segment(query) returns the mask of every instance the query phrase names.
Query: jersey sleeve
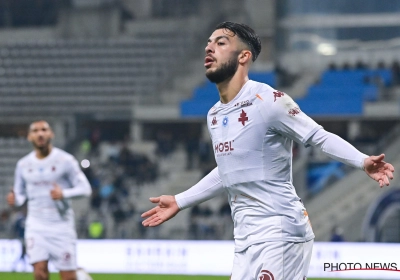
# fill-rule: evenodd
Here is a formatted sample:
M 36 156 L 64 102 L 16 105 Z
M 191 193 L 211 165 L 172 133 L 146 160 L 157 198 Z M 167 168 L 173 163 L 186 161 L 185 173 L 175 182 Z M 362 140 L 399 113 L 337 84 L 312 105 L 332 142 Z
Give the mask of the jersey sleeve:
M 182 210 L 200 203 L 210 199 L 224 192 L 222 181 L 219 175 L 218 167 L 216 167 L 207 175 L 196 184 L 189 189 L 181 193 L 176 195 L 175 198 L 179 208 Z
M 20 206 L 24 204 L 27 199 L 26 186 L 25 181 L 22 175 L 22 169 L 20 163 L 18 162 L 15 170 L 14 179 L 14 185 L 13 189 L 15 197 L 15 206 Z
M 86 196 L 90 196 L 92 192 L 90 184 L 83 172 L 81 170 L 78 163 L 75 159 L 72 158 L 72 159 L 68 161 L 67 172 L 67 176 L 72 186 L 72 187 L 67 189 L 63 189 L 63 196 L 64 198 L 68 198 Z
M 302 111 L 300 108 L 288 94 L 279 92 L 279 96 L 265 102 L 261 112 L 264 118 L 270 129 L 299 143 L 302 143 L 306 146 L 308 146 L 307 140 L 317 131 L 322 128 L 322 127 Z
M 307 142 L 311 145 L 320 148 L 323 153 L 334 159 L 351 166 L 359 169 L 364 171 L 364 162 L 368 155 L 362 153 L 349 143 L 340 137 L 336 135 L 321 129 L 316 132 Z

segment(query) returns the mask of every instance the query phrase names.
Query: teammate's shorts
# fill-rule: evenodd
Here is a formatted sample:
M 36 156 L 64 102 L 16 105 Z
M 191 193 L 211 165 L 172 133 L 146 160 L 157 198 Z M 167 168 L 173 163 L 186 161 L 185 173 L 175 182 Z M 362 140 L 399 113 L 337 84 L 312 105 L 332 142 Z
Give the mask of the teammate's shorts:
M 42 261 L 51 261 L 55 268 L 61 271 L 67 271 L 76 270 L 77 266 L 76 261 L 76 236 L 73 234 L 60 234 L 36 232 L 26 232 L 25 235 L 27 254 L 29 258 L 29 263 L 32 264 Z
M 297 243 L 278 241 L 280 242 L 267 242 L 253 245 L 241 252 L 235 252 L 231 280 L 302 280 L 306 279 L 311 258 L 313 244 L 313 240 L 303 243 Z

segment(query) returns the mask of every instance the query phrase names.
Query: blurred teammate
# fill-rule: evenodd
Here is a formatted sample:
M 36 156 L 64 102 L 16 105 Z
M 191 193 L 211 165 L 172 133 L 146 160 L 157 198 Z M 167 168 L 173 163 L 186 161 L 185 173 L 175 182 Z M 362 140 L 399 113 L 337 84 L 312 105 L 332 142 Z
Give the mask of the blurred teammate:
M 91 192 L 91 186 L 73 156 L 60 149 L 52 146 L 51 142 L 54 136 L 52 129 L 46 121 L 40 120 L 32 123 L 29 128 L 28 139 L 33 145 L 35 150 L 18 161 L 15 172 L 14 190 L 8 194 L 7 201 L 12 206 L 21 206 L 26 200 L 28 209 L 25 233 L 26 247 L 30 262 L 33 266 L 35 280 L 49 280 L 48 263 L 49 259 L 59 271 L 61 280 L 76 280 L 76 234 L 74 222 L 74 214 L 69 201 L 70 197 L 89 196 Z
M 330 157 L 364 171 L 382 187 L 389 184 L 389 179 L 393 178 L 394 169 L 392 165 L 383 161 L 385 155 L 375 156 L 367 156 L 339 137 L 326 131 L 300 110 L 297 104 L 285 93 L 277 91 L 265 84 L 249 80 L 248 75 L 249 67 L 261 51 L 260 39 L 251 28 L 245 25 L 229 22 L 225 22 L 218 25 L 212 34 L 205 49 L 205 61 L 206 75 L 211 82 L 216 83 L 221 99 L 208 111 L 207 122 L 213 145 L 215 157 L 218 166 L 195 185 L 186 191 L 175 196 L 162 196 L 149 199 L 158 206 L 142 214 L 144 226 L 156 226 L 175 216 L 179 211 L 214 197 L 224 191 L 227 192 L 234 224 L 235 254 L 231 280 L 264 280 L 268 279 L 283 280 L 299 280 L 306 279 L 310 260 L 314 236 L 305 207 L 296 193 L 292 183 L 292 148 L 293 140 L 306 146 L 311 145 L 319 148 Z

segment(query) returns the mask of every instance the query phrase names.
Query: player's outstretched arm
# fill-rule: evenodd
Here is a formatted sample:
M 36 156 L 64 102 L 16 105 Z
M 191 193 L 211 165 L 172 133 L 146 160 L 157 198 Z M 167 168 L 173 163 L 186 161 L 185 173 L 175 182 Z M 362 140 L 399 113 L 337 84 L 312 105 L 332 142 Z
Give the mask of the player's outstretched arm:
M 328 132 L 323 129 L 320 129 L 306 142 L 313 146 L 318 147 L 326 154 L 330 157 L 349 165 L 365 171 L 367 175 L 379 183 L 380 187 L 390 184 L 389 180 L 393 179 L 394 168 L 391 164 L 384 161 L 385 154 L 377 156 L 369 156 L 362 153 L 349 143 L 336 135 Z
M 143 213 L 140 217 L 147 218 L 141 223 L 146 227 L 152 227 L 157 226 L 165 222 L 175 216 L 180 210 L 174 196 L 166 195 L 161 196 L 149 198 L 152 203 L 157 203 L 157 206 L 148 211 Z
M 390 184 L 389 178 L 391 181 L 394 177 L 393 174 L 395 170 L 392 164 L 388 163 L 384 161 L 385 156 L 386 155 L 382 154 L 378 156 L 371 156 L 367 157 L 364 161 L 364 170 L 369 177 L 378 182 L 381 188 L 385 186 L 383 185 L 389 186 Z

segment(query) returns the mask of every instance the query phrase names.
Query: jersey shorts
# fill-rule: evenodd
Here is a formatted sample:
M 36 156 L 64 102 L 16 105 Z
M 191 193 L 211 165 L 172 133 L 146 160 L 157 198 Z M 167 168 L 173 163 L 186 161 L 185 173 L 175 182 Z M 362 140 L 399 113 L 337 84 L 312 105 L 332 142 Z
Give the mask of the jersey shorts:
M 282 241 L 265 242 L 249 246 L 246 250 L 235 253 L 233 266 L 231 280 L 306 280 L 312 252 L 313 240 L 309 240 L 311 241 L 298 243 Z
M 29 259 L 29 263 L 32 264 L 42 261 L 50 261 L 58 271 L 67 271 L 76 270 L 77 266 L 76 261 L 76 236 L 72 234 L 65 234 L 47 233 L 32 231 L 30 231 L 25 233 L 26 248 Z

